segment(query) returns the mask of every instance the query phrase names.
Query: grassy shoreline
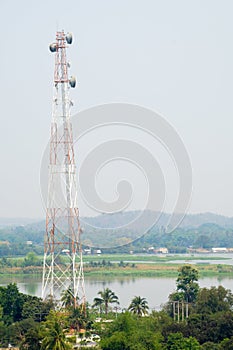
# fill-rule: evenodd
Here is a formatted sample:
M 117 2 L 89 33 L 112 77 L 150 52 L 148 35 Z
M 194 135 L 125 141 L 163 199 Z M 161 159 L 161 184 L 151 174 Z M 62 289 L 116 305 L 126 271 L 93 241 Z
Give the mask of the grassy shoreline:
M 98 278 L 105 277 L 120 278 L 129 277 L 133 277 L 137 278 L 142 277 L 176 278 L 177 276 L 177 272 L 178 268 L 175 270 L 147 270 L 143 271 L 137 270 L 131 271 L 133 270 L 100 270 L 84 271 L 85 278 L 92 277 Z M 199 274 L 200 278 L 208 277 L 229 278 L 233 278 L 233 270 L 229 271 L 227 270 L 225 271 L 207 270 L 199 270 Z M 0 284 L 2 279 L 9 278 L 23 277 L 26 279 L 31 278 L 35 278 L 42 277 L 42 273 L 30 273 L 32 274 L 6 272 L 0 275 Z
M 207 263 L 208 261 L 215 260 L 223 260 L 229 258 L 221 258 L 204 256 L 166 256 L 164 257 L 148 255 L 150 256 L 130 255 L 124 254 L 120 255 L 84 256 L 84 273 L 87 278 L 98 277 L 156 277 L 173 278 L 177 277 L 177 271 L 180 266 L 191 263 L 196 260 L 203 261 L 203 262 L 192 264 L 198 269 L 200 278 L 205 277 L 233 277 L 233 265 Z M 8 277 L 17 277 L 23 276 L 26 278 L 37 278 L 42 275 L 42 266 L 30 266 L 25 268 L 15 267 L 7 267 L 1 268 L 0 275 L 0 279 Z M 90 262 L 97 262 L 96 266 L 91 266 Z M 176 263 L 175 260 L 183 261 L 183 263 Z M 120 264 L 119 262 L 124 262 L 124 264 Z
M 141 263 L 136 265 L 134 268 L 130 267 L 124 267 L 110 268 L 112 267 L 90 268 L 86 269 L 85 274 L 87 276 L 112 276 L 116 277 L 117 276 L 121 277 L 125 276 L 144 277 L 177 277 L 177 271 L 182 264 L 171 264 L 167 263 L 159 264 L 149 264 L 151 265 Z M 206 265 L 206 264 L 193 265 L 198 269 L 200 277 L 218 277 L 222 276 L 229 277 L 233 276 L 233 266 L 229 265 L 213 264 Z
M 166 262 L 179 260 L 186 261 L 192 261 L 201 260 L 205 261 L 224 260 L 228 260 L 232 258 L 226 257 L 207 256 L 209 255 L 203 256 L 204 255 L 199 256 L 195 255 L 196 256 L 188 255 L 144 255 L 116 254 L 104 254 L 99 256 L 95 255 L 85 255 L 83 256 L 83 260 L 84 262 L 91 261 L 100 261 L 104 259 L 106 261 L 116 262 L 121 261 L 126 261 L 157 262 Z

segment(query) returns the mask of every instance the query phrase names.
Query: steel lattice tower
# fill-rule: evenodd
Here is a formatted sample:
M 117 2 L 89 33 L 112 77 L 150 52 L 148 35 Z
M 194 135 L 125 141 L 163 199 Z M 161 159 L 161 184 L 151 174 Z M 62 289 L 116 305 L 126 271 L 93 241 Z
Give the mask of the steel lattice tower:
M 54 297 L 58 297 L 61 291 L 69 288 L 74 298 L 74 305 L 85 305 L 85 294 L 81 242 L 80 238 L 81 230 L 79 219 L 79 212 L 77 204 L 76 168 L 75 163 L 73 142 L 72 127 L 70 119 L 70 110 L 72 103 L 69 97 L 69 89 L 75 87 L 76 81 L 74 77 L 69 78 L 68 75 L 69 64 L 66 57 L 66 52 L 67 44 L 72 44 L 72 35 L 63 31 L 56 32 L 56 42 L 50 45 L 50 51 L 55 53 L 54 93 L 51 130 L 49 172 L 46 223 L 46 228 L 44 242 L 44 255 L 42 289 L 42 297 L 44 298 L 49 294 Z

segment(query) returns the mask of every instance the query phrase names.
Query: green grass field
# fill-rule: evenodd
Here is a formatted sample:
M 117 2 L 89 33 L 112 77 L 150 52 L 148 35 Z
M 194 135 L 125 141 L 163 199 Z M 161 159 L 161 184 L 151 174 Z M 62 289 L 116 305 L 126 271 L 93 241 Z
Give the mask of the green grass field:
M 191 262 L 202 261 L 194 264 L 199 271 L 200 277 L 223 276 L 233 276 L 233 266 L 224 264 L 212 264 L 211 261 L 215 260 L 225 260 L 230 259 L 226 256 L 222 257 L 204 256 L 170 255 L 161 256 L 159 255 L 141 255 L 119 254 L 107 255 L 103 254 L 99 256 L 95 255 L 86 255 L 83 257 L 84 263 L 84 272 L 86 276 L 116 276 L 155 277 L 177 277 L 177 270 L 184 264 L 193 264 Z M 39 255 L 40 266 L 17 267 L 18 263 L 24 259 L 24 257 L 12 258 L 8 258 L 14 265 L 14 267 L 1 267 L 0 274 L 3 276 L 10 274 L 20 275 L 19 274 L 27 275 L 42 274 L 42 263 L 43 257 Z M 66 258 L 64 256 L 64 263 Z
M 227 260 L 231 258 L 225 257 L 221 257 L 221 258 L 209 256 L 201 256 L 173 255 L 143 255 L 137 254 L 139 255 L 121 254 L 103 254 L 98 256 L 96 255 L 84 255 L 83 258 L 84 262 L 87 261 L 100 261 L 104 260 L 113 262 L 116 261 L 128 261 L 149 262 L 166 262 L 178 260 L 188 261 L 193 260 L 201 260 L 205 261 L 218 260 Z

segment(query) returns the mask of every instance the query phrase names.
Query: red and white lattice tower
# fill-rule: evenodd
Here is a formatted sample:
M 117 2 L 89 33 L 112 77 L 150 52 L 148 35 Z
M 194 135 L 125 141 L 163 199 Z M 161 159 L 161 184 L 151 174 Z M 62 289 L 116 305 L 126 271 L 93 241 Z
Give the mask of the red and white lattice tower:
M 47 212 L 46 217 L 46 228 L 44 244 L 44 256 L 42 290 L 42 297 L 46 298 L 49 294 L 57 298 L 62 291 L 69 288 L 74 298 L 75 305 L 85 305 L 85 294 L 81 242 L 80 237 L 81 231 L 79 219 L 79 212 L 77 204 L 76 168 L 75 163 L 73 142 L 72 127 L 70 119 L 70 110 L 72 103 L 69 97 L 69 92 L 70 88 L 74 88 L 76 84 L 75 78 L 68 76 L 69 63 L 67 62 L 66 53 L 67 44 L 72 44 L 72 35 L 63 31 L 56 32 L 56 42 L 50 45 L 50 51 L 55 53 L 54 93 L 50 145 L 49 177 L 48 184 Z

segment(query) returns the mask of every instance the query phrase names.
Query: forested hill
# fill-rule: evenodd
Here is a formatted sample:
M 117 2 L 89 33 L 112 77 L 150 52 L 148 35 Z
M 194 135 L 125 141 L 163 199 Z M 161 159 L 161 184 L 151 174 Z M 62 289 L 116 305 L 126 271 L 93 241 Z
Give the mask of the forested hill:
M 12 217 L 10 218 L 6 218 L 0 217 L 0 229 L 7 227 L 23 226 L 28 225 L 33 223 L 37 223 L 42 220 L 37 219 L 27 218 L 16 218 Z
M 81 217 L 82 225 L 106 228 L 113 228 L 126 225 L 140 215 L 142 213 L 139 211 L 126 211 L 128 212 L 123 212 L 111 214 L 104 214 L 93 217 Z M 183 220 L 178 227 L 185 228 L 191 228 L 198 227 L 204 224 L 208 224 L 209 223 L 218 225 L 225 228 L 229 228 L 233 227 L 233 217 L 229 217 L 217 214 L 206 212 L 208 213 L 190 214 L 186 214 Z M 15 218 L 0 218 L 0 228 L 6 227 L 10 227 L 23 226 L 28 229 L 39 231 L 44 230 L 45 226 L 45 221 L 43 220 Z M 157 227 L 166 226 L 169 220 L 170 214 L 162 213 L 159 219 L 156 224 Z M 148 210 L 142 219 L 146 220 L 158 216 L 158 213 L 153 212 Z M 144 228 L 145 223 L 141 221 L 140 226 Z
M 134 211 L 109 215 L 101 215 L 96 217 L 82 218 L 82 225 L 83 229 L 82 240 L 84 246 L 88 246 L 108 249 L 114 247 L 124 246 L 121 250 L 126 251 L 133 250 L 139 252 L 151 246 L 158 247 L 166 247 L 172 252 L 185 252 L 187 248 L 191 246 L 195 248 L 228 247 L 233 247 L 233 218 L 226 217 L 209 213 L 191 215 L 187 215 L 179 227 L 170 233 L 166 231 L 166 226 L 169 218 L 169 214 L 162 214 L 155 226 L 146 233 L 145 227 L 148 221 L 155 215 L 153 212 L 147 211 L 140 221 L 135 220 L 141 212 Z M 23 225 L 14 225 L 0 228 L 0 256 L 12 254 L 18 254 L 32 250 L 38 253 L 43 251 L 43 244 L 45 225 L 44 221 Z M 32 245 L 25 243 L 32 240 Z M 130 228 L 126 223 L 131 222 Z

